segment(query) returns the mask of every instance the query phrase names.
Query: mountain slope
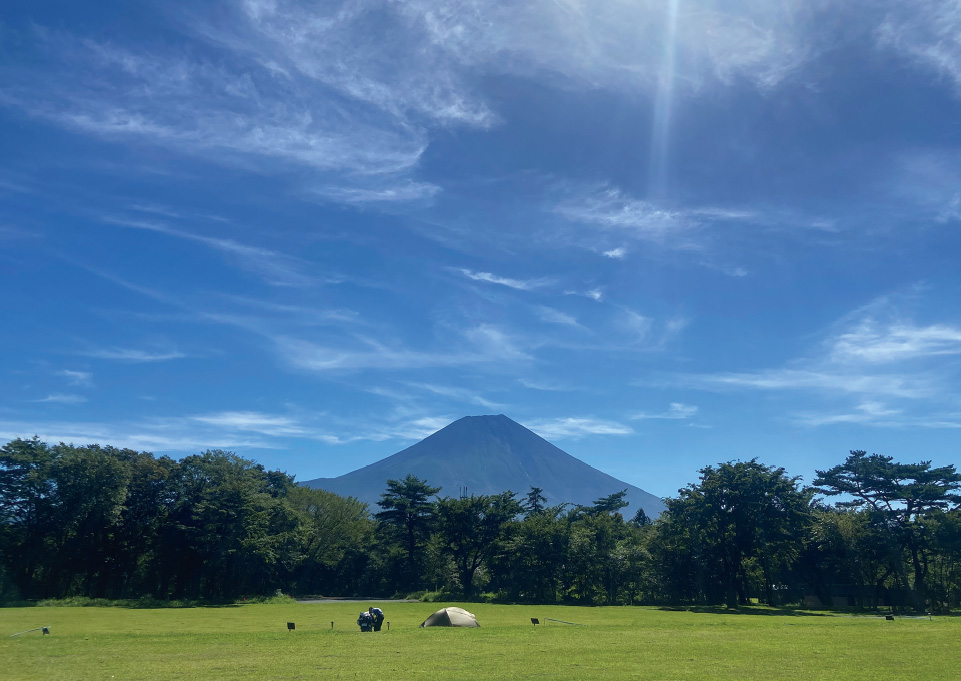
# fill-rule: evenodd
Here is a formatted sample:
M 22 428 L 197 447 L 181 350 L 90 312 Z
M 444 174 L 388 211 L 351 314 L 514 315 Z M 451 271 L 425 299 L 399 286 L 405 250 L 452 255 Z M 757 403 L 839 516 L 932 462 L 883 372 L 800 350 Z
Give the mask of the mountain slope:
M 306 486 L 323 489 L 345 496 L 352 496 L 369 504 L 373 512 L 388 479 L 403 479 L 408 473 L 427 480 L 432 486 L 442 486 L 441 496 L 458 496 L 465 486 L 468 494 L 492 494 L 510 490 L 522 496 L 533 486 L 542 488 L 549 504 L 567 502 L 586 505 L 601 497 L 627 489 L 626 499 L 631 505 L 622 512 L 630 518 L 640 506 L 653 519 L 665 508 L 660 498 L 602 472 L 575 458 L 504 415 L 492 416 L 469 416 L 460 419 L 404 450 L 360 469 L 336 478 L 320 478 L 304 482 Z

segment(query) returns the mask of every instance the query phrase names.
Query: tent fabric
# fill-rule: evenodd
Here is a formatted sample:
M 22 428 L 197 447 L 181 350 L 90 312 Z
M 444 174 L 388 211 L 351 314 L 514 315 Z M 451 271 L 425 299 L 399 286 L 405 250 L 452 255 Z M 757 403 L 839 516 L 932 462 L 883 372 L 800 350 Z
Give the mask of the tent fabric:
M 473 614 L 457 607 L 448 607 L 437 611 L 428 617 L 421 625 L 421 627 L 441 626 L 460 627 L 478 627 L 480 626 Z

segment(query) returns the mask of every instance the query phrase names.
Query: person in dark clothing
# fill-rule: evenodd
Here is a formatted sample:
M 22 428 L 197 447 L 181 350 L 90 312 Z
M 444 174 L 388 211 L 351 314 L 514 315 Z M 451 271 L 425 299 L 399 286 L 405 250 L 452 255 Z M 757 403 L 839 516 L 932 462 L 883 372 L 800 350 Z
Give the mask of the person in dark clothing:
M 380 631 L 385 618 L 383 611 L 379 608 L 373 607 L 368 608 L 368 612 L 373 619 L 373 629 L 375 632 Z

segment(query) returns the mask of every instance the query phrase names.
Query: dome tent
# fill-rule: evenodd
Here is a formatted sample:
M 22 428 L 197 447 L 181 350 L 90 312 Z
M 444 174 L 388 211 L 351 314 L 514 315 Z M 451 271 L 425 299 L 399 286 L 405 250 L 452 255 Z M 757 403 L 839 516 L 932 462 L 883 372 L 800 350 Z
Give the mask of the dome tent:
M 443 626 L 456 627 L 478 627 L 480 626 L 473 614 L 457 607 L 448 607 L 437 611 L 428 617 L 421 625 L 421 627 Z

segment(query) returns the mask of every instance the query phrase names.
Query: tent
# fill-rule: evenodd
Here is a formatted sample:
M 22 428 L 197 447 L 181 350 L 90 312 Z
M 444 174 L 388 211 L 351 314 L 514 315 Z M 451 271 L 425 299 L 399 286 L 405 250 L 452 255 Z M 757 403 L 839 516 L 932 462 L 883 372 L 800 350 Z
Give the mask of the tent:
M 421 627 L 443 626 L 456 627 L 480 627 L 474 615 L 458 607 L 447 607 L 435 612 L 426 619 L 421 625 Z

